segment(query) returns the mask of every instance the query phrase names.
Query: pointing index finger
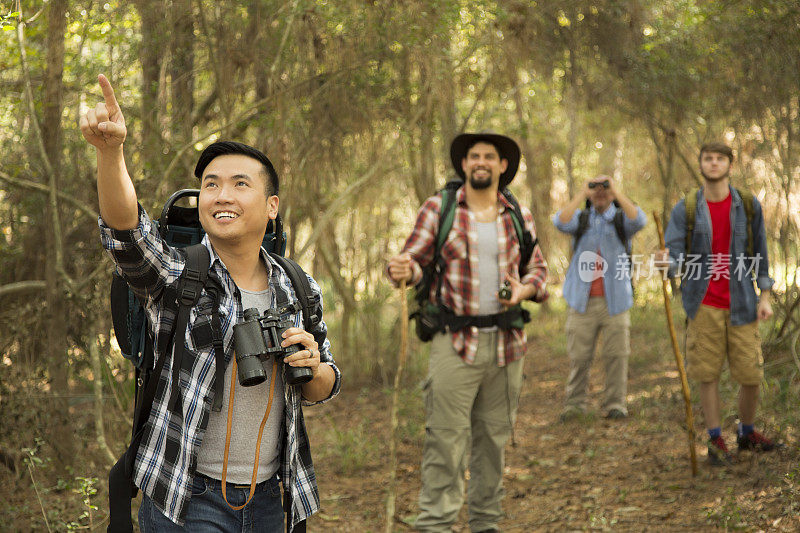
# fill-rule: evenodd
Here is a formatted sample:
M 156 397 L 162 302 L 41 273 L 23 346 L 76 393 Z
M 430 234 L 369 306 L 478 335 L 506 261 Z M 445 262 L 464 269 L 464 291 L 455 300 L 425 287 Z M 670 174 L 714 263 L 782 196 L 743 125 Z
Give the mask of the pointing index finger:
M 119 105 L 116 99 L 114 91 L 108 79 L 102 74 L 98 75 L 98 80 L 101 87 L 104 98 L 109 114 L 111 115 L 120 110 Z

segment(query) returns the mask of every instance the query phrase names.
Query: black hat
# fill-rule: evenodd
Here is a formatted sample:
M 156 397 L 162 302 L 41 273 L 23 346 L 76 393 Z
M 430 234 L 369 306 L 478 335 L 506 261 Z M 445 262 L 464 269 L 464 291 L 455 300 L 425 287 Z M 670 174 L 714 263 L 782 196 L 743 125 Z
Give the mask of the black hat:
M 480 141 L 487 142 L 494 145 L 500 153 L 501 159 L 505 159 L 509 162 L 506 171 L 501 174 L 499 180 L 499 189 L 501 190 L 507 186 L 513 179 L 518 169 L 520 160 L 520 150 L 516 142 L 510 138 L 502 135 L 491 133 L 466 133 L 456 136 L 451 145 L 450 152 L 451 160 L 454 168 L 458 176 L 464 181 L 465 175 L 461 163 L 467 152 L 468 148 Z

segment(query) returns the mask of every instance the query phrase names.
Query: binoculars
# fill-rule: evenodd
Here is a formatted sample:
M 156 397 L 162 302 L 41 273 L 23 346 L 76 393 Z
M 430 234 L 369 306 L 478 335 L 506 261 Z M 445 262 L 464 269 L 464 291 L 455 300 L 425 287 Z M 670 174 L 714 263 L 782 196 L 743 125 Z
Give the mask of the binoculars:
M 509 282 L 505 281 L 498 292 L 498 296 L 500 299 L 507 300 L 511 298 L 512 293 Z
M 281 318 L 275 309 L 269 309 L 261 316 L 256 308 L 249 308 L 244 311 L 244 321 L 235 325 L 233 332 L 239 381 L 242 386 L 253 386 L 264 382 L 267 378 L 262 362 L 272 357 L 280 360 L 303 349 L 299 344 L 291 345 L 285 348 L 281 346 L 283 332 L 294 324 L 290 320 Z M 310 381 L 314 375 L 309 367 L 297 367 L 287 366 L 285 374 L 287 385 L 299 385 Z
M 610 188 L 610 184 L 608 179 L 600 182 L 592 182 L 588 183 L 588 188 L 593 189 L 597 187 L 601 187 L 605 189 L 606 189 Z

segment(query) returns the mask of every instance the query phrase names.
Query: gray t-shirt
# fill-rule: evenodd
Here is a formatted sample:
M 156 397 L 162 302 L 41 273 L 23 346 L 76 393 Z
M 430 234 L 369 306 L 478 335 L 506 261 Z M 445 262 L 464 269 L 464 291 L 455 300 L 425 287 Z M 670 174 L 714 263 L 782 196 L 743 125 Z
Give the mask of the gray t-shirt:
M 497 222 L 476 222 L 478 251 L 479 291 L 479 315 L 496 314 L 502 310 L 497 294 L 500 287 L 500 276 L 498 262 L 498 256 L 499 252 Z M 493 327 L 487 329 L 497 329 Z
M 260 425 L 267 407 L 269 386 L 272 378 L 272 358 L 263 364 L 268 377 L 264 383 L 249 387 L 242 387 L 237 378 L 231 428 L 231 436 L 226 481 L 235 484 L 250 484 L 254 465 L 256 444 Z M 224 456 L 232 364 L 228 364 L 225 375 L 224 391 L 222 409 L 218 412 L 211 411 L 207 428 L 197 457 L 197 471 L 212 478 L 221 480 Z M 269 417 L 264 429 L 261 443 L 257 483 L 266 480 L 273 476 L 279 467 L 285 403 L 281 367 L 283 362 L 279 359 L 273 400 Z M 252 292 L 240 289 L 243 309 L 255 307 L 261 314 L 270 307 L 272 289 L 258 292 Z

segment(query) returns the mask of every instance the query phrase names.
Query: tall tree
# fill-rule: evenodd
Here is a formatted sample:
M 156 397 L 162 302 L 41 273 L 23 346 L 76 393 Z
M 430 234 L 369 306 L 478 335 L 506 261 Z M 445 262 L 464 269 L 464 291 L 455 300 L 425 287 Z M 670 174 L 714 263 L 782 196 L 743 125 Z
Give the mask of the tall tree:
M 51 191 L 44 234 L 48 258 L 46 263 L 47 307 L 46 315 L 48 360 L 52 378 L 52 386 L 55 397 L 52 406 L 57 423 L 53 425 L 53 444 L 60 453 L 63 465 L 73 456 L 74 440 L 71 436 L 70 415 L 61 396 L 69 395 L 69 366 L 67 350 L 67 308 L 64 272 L 59 272 L 65 263 L 63 254 L 66 250 L 61 239 L 61 215 L 59 207 L 60 202 L 55 192 L 60 189 L 62 164 L 62 134 L 61 119 L 63 108 L 63 79 L 67 6 L 67 0 L 52 0 L 48 6 L 47 11 L 46 66 L 44 77 L 44 108 L 42 124 L 42 134 L 46 159 L 49 163 L 49 185 Z

